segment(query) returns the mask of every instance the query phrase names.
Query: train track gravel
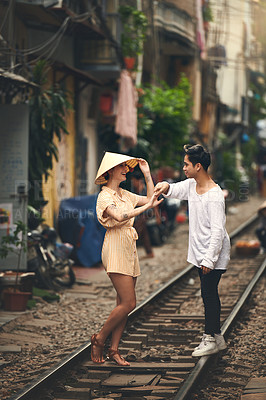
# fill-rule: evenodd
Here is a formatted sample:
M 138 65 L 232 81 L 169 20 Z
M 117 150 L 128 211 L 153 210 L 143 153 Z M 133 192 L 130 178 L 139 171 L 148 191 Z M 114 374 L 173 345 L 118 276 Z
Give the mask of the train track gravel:
M 241 314 L 241 319 L 231 332 L 227 350 L 223 357 L 219 357 L 216 366 L 202 381 L 196 393 L 191 396 L 191 400 L 239 400 L 243 389 L 251 378 L 266 377 L 265 350 L 265 328 L 266 324 L 265 307 L 265 286 L 266 280 L 264 276 L 257 286 L 247 306 L 246 304 Z
M 0 359 L 2 366 L 0 385 L 0 395 L 3 400 L 7 399 L 15 392 L 21 388 L 27 383 L 75 349 L 80 345 L 87 341 L 91 334 L 101 326 L 103 321 L 108 315 L 114 305 L 114 293 L 108 279 L 103 278 L 81 286 L 73 290 L 68 290 L 61 294 L 60 301 L 52 304 L 40 303 L 37 308 L 4 326 L 0 334 L 1 342 L 16 344 L 21 347 L 21 351 L 17 353 L 2 353 Z M 175 275 L 178 269 L 183 267 L 186 262 L 186 256 L 188 225 L 184 224 L 179 227 L 165 245 L 160 248 L 155 248 L 156 258 L 141 263 L 142 275 L 139 279 L 137 287 L 138 302 L 142 301 L 159 286 Z M 227 231 L 231 231 L 255 212 L 262 201 L 259 197 L 254 196 L 248 201 L 234 205 L 236 213 L 227 216 Z M 140 256 L 143 254 L 142 249 L 139 250 Z

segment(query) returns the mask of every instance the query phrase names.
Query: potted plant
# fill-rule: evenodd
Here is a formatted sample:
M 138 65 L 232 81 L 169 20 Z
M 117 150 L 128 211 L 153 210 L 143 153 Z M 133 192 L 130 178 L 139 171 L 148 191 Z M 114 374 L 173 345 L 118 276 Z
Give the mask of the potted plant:
M 15 282 L 7 289 L 3 290 L 4 309 L 10 311 L 23 311 L 26 309 L 27 301 L 31 293 L 29 292 L 23 292 L 19 290 L 20 281 L 21 273 L 19 272 L 20 268 L 22 253 L 23 251 L 26 252 L 27 242 L 25 237 L 27 232 L 27 228 L 25 224 L 21 221 L 17 221 L 15 224 L 16 227 L 13 233 L 2 236 L 0 244 L 0 258 L 6 258 L 10 252 L 17 254 L 17 265 L 15 273 L 11 272 L 7 273 L 7 279 L 10 278 L 10 284 L 15 275 Z
M 133 69 L 135 64 L 135 60 L 138 55 L 143 53 L 143 45 L 148 24 L 147 18 L 143 12 L 138 10 L 135 8 L 128 5 L 124 5 L 119 7 L 119 12 L 121 19 L 122 24 L 123 32 L 121 36 L 121 45 L 125 63 L 128 69 Z
M 208 30 L 209 25 L 210 24 L 208 23 L 213 21 L 213 16 L 211 8 L 209 4 L 204 2 L 202 8 L 203 21 L 204 29 L 207 30 Z

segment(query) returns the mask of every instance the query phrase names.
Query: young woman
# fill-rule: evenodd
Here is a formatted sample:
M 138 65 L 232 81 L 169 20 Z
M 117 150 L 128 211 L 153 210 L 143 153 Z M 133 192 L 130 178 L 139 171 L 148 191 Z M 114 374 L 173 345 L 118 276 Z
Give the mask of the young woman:
M 104 344 L 108 336 L 112 334 L 111 341 L 111 345 L 108 351 L 108 358 L 114 361 L 119 365 L 125 366 L 130 364 L 120 355 L 118 348 L 119 342 L 125 327 L 128 315 L 136 307 L 136 299 L 135 288 L 137 276 L 141 275 L 136 247 L 137 233 L 133 226 L 135 217 L 148 209 L 156 206 L 161 203 L 153 193 L 154 186 L 152 180 L 148 163 L 143 159 L 138 159 L 120 154 L 106 152 L 98 171 L 95 182 L 97 184 L 105 184 L 102 189 L 98 197 L 96 209 L 98 220 L 107 230 L 104 241 L 102 251 L 102 261 L 107 273 L 111 280 L 117 294 L 117 305 L 112 311 L 99 333 L 92 335 L 91 340 L 91 358 L 94 363 L 104 363 L 103 352 Z M 138 163 L 146 181 L 147 189 L 147 196 L 141 196 L 130 192 L 121 188 L 120 183 L 126 180 L 126 175 L 129 170 L 134 168 Z

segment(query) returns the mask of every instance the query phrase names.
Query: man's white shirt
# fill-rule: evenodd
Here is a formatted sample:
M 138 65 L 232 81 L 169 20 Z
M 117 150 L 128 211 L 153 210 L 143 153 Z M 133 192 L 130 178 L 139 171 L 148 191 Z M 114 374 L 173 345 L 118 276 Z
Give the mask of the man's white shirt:
M 187 261 L 198 267 L 204 266 L 213 269 L 225 270 L 230 259 L 230 240 L 227 232 L 225 226 L 226 219 L 225 214 L 225 207 L 224 196 L 221 188 L 217 185 L 203 194 L 199 195 L 196 190 L 196 180 L 193 178 L 189 178 L 181 182 L 170 184 L 169 190 L 165 197 L 170 198 L 177 198 L 181 200 L 188 200 L 189 224 L 189 240 Z

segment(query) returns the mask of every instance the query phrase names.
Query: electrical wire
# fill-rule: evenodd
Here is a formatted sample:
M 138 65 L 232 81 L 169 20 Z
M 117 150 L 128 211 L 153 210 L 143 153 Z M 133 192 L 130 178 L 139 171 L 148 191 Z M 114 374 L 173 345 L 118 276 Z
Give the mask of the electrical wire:
M 70 21 L 79 22 L 83 22 L 87 20 L 90 15 L 89 13 L 85 13 L 77 16 L 70 16 L 66 17 L 62 24 L 56 33 L 50 38 L 45 42 L 29 49 L 22 49 L 21 48 L 20 53 L 24 55 L 30 55 L 42 50 L 50 44 L 57 39 L 58 36 L 62 36 L 62 32 L 64 33 L 68 24 Z
M 59 45 L 64 35 L 66 28 L 67 30 L 67 25 L 66 25 L 64 30 L 63 30 L 61 35 L 52 43 L 52 45 L 40 54 L 39 53 L 38 57 L 30 61 L 29 62 L 30 65 L 35 64 L 38 60 L 43 59 L 49 59 L 55 51 Z
M 30 55 L 42 50 L 46 47 L 54 42 L 57 38 L 58 37 L 62 36 L 62 33 L 60 32 L 64 32 L 66 27 L 69 20 L 69 16 L 64 22 L 60 28 L 56 33 L 56 34 L 51 37 L 50 39 L 43 43 L 37 46 L 33 47 L 29 49 L 20 49 L 19 52 L 22 55 L 27 56 L 25 55 Z M 17 50 L 12 48 L 13 47 L 9 47 L 6 53 L 13 53 L 17 54 Z M 5 50 L 4 48 L 3 51 Z
M 62 24 L 56 33 L 50 38 L 45 42 L 34 47 L 27 49 L 22 49 L 18 50 L 11 47 L 1 49 L 2 53 L 7 55 L 9 54 L 23 57 L 38 54 L 37 58 L 34 59 L 29 62 L 29 65 L 33 64 L 37 61 L 42 58 L 49 59 L 55 51 L 59 45 L 61 40 L 64 35 L 70 21 L 82 23 L 85 22 L 92 13 L 87 12 L 79 15 L 71 16 L 66 17 Z M 22 63 L 17 63 L 13 68 L 19 67 Z
M 60 34 L 54 35 L 53 37 L 53 41 L 49 40 L 43 45 L 38 47 L 37 46 L 35 51 L 24 52 L 22 51 L 19 53 L 15 50 L 11 48 L 10 50 L 10 54 L 14 54 L 18 57 L 19 55 L 24 58 L 26 56 L 32 55 L 38 53 L 38 57 L 28 62 L 29 65 L 36 63 L 39 59 L 43 58 L 46 59 L 51 55 L 52 55 L 57 48 L 67 28 L 67 24 L 66 22 L 61 30 L 60 28 Z M 22 65 L 21 63 L 18 63 L 11 68 L 18 68 L 18 67 Z
M 229 6 L 227 2 L 227 0 L 225 0 L 224 4 L 219 4 L 219 8 L 217 4 L 217 10 L 221 11 L 224 16 L 226 16 L 226 23 L 222 25 L 221 22 L 217 23 L 217 19 L 215 17 L 214 20 L 215 22 L 210 24 L 210 28 L 208 38 L 208 43 L 209 47 L 212 47 L 212 42 L 214 42 L 213 45 L 218 44 L 223 44 L 225 45 L 225 47 L 228 42 L 229 38 L 236 43 L 243 39 L 243 36 L 238 34 L 234 32 L 230 32 L 230 23 L 231 19 L 235 17 L 235 15 L 232 15 L 229 10 Z M 215 29 L 219 29 L 219 33 L 221 37 L 224 36 L 224 39 L 219 41 L 215 40 L 214 35 L 214 31 Z M 214 25 L 213 29 L 212 25 Z

